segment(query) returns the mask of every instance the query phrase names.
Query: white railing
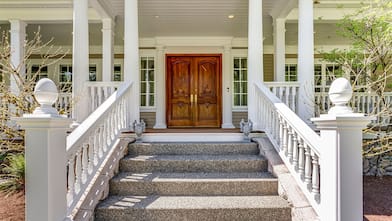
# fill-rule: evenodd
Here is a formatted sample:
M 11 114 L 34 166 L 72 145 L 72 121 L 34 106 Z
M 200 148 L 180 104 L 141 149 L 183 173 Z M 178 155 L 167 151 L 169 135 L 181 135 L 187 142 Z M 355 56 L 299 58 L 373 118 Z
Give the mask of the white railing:
M 277 151 L 286 165 L 317 213 L 319 213 L 320 195 L 320 165 L 319 161 L 320 155 L 319 145 L 321 141 L 320 137 L 287 106 L 266 87 L 260 84 L 255 84 L 255 91 L 257 98 L 257 105 L 259 109 L 256 121 L 265 131 Z
M 384 115 L 382 112 L 389 108 L 390 110 L 392 103 L 392 92 L 385 93 L 385 103 L 388 105 L 383 105 L 380 98 L 377 94 L 373 93 L 363 93 L 355 92 L 350 102 L 350 106 L 354 111 L 367 114 L 372 115 L 377 117 L 374 123 L 390 124 L 392 123 L 389 114 Z M 320 114 L 321 113 L 327 113 L 332 106 L 332 104 L 328 97 L 328 93 L 324 92 L 325 93 L 315 93 L 315 103 L 316 103 L 315 107 L 317 108 L 316 113 Z
M 89 102 L 87 106 L 89 114 L 99 107 L 105 100 L 117 90 L 121 82 L 86 82 L 85 85 Z M 61 113 L 71 117 L 73 103 L 78 101 L 73 101 L 72 97 L 72 93 L 59 93 L 59 97 L 56 102 L 55 106 Z
M 298 98 L 299 82 L 264 82 L 265 86 L 269 88 L 269 90 L 292 110 L 297 113 Z
M 131 93 L 132 89 L 132 84 L 128 83 L 123 85 L 116 91 L 101 105 L 79 126 L 67 137 L 67 184 L 68 189 L 67 198 L 67 207 L 68 205 L 67 217 L 74 216 L 87 194 L 93 183 L 101 173 L 100 168 L 103 167 L 109 154 L 116 145 L 117 139 L 121 129 L 129 127 L 130 106 L 132 103 Z
M 119 86 L 121 82 L 86 82 L 86 86 L 90 102 L 88 107 L 89 111 L 89 113 L 91 113 L 105 101 L 110 95 L 116 91 Z

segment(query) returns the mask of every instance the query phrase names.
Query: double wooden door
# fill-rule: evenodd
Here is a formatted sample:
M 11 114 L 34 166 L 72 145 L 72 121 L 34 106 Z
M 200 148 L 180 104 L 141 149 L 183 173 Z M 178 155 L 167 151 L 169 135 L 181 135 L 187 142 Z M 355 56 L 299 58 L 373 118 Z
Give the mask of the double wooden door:
M 221 121 L 221 55 L 167 55 L 166 59 L 167 75 L 166 87 L 167 89 L 167 104 L 166 108 L 167 112 L 167 123 L 168 127 L 221 127 Z

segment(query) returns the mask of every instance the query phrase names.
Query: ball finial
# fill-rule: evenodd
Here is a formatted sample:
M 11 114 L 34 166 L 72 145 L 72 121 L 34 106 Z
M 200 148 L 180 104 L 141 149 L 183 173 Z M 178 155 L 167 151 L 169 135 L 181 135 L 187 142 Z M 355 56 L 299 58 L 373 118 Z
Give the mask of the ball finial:
M 328 113 L 330 114 L 334 114 L 334 115 L 351 113 L 353 112 L 351 108 L 347 105 L 351 98 L 353 93 L 351 85 L 349 81 L 345 78 L 336 78 L 338 79 L 334 80 L 330 87 L 329 92 L 329 98 L 333 104 L 334 106 L 330 109 Z
M 54 116 L 58 116 L 58 113 L 56 109 L 51 106 L 56 102 L 56 101 L 58 97 L 58 91 L 56 86 L 54 82 L 51 80 L 47 78 L 42 78 L 44 79 L 39 80 L 36 85 L 34 91 L 34 95 L 37 101 L 40 105 L 40 107 L 38 107 L 34 110 L 33 114 L 48 114 Z

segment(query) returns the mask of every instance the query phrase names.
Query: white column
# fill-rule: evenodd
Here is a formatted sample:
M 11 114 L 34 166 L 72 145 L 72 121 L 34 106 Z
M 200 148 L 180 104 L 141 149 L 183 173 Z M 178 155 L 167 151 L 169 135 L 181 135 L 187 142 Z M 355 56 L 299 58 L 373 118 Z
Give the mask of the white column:
M 156 75 L 156 94 L 155 92 L 156 100 L 155 98 L 156 104 L 156 122 L 154 126 L 154 129 L 163 129 L 167 128 L 166 121 L 166 92 L 165 71 L 165 54 L 164 47 L 160 45 L 156 47 L 156 67 L 155 71 Z
M 232 92 L 233 88 L 231 86 L 231 81 L 232 71 L 231 67 L 232 63 L 231 50 L 231 45 L 226 45 L 224 46 L 223 59 L 223 75 L 222 79 L 223 83 L 222 93 L 223 105 L 222 111 L 223 117 L 222 128 L 235 128 L 232 122 Z
M 102 81 L 107 82 L 112 81 L 112 76 L 114 65 L 113 67 L 114 57 L 114 33 L 113 31 L 114 27 L 114 23 L 112 19 L 110 18 L 106 18 L 102 19 L 102 35 L 103 39 L 102 46 Z
M 263 34 L 262 11 L 262 0 L 249 0 L 248 25 L 248 103 L 248 118 L 254 121 L 256 120 L 257 112 L 256 100 L 254 86 L 254 82 L 263 83 Z M 254 129 L 260 129 L 258 125 L 254 125 Z
M 85 82 L 89 81 L 89 39 L 88 16 L 88 0 L 74 0 L 73 3 L 73 57 L 72 66 L 73 70 L 72 77 L 72 96 L 75 103 L 73 109 L 73 117 L 76 121 L 76 123 L 81 123 L 88 115 L 88 107 L 87 109 L 88 100 L 84 86 Z
M 130 111 L 131 116 L 130 117 L 131 123 L 135 120 L 139 121 L 140 117 L 140 113 L 139 108 L 140 104 L 139 77 L 140 79 L 139 62 L 139 42 L 138 19 L 138 4 L 137 0 L 127 0 L 123 2 L 125 3 L 124 10 L 124 81 L 129 82 L 133 82 L 132 98 L 133 104 Z
M 274 36 L 274 77 L 275 81 L 280 82 L 284 82 L 285 80 L 285 27 L 285 19 L 283 18 L 277 18 L 273 20 Z
M 313 0 L 298 0 L 299 7 L 298 30 L 298 81 L 300 82 L 298 102 L 298 113 L 302 120 L 306 122 L 310 122 L 309 120 L 314 114 L 314 45 L 313 22 Z
M 10 20 L 11 27 L 10 32 L 11 37 L 10 41 L 11 45 L 11 62 L 15 69 L 23 76 L 25 75 L 25 67 L 23 63 L 24 55 L 24 48 L 26 36 L 26 23 L 20 20 Z M 18 94 L 19 90 L 18 85 L 15 78 L 11 77 L 10 81 L 10 85 L 11 93 Z

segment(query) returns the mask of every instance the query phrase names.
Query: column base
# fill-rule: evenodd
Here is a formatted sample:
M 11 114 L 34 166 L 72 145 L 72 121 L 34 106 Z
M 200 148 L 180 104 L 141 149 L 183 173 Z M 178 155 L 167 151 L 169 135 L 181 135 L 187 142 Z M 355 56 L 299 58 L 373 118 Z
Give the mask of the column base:
M 165 124 L 157 124 L 153 126 L 153 129 L 167 129 L 167 125 Z
M 231 123 L 223 123 L 221 126 L 221 128 L 228 129 L 232 129 L 236 127 Z

